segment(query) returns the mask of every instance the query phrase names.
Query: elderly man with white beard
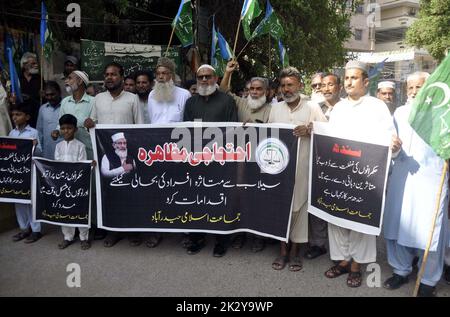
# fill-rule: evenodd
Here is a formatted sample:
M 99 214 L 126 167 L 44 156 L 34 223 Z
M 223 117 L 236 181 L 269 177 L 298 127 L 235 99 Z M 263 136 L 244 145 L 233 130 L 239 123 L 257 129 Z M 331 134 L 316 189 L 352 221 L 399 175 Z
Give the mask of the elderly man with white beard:
M 75 134 L 75 138 L 81 142 L 86 146 L 87 158 L 89 160 L 93 159 L 93 151 L 90 136 L 87 130 L 84 126 L 84 121 L 89 118 L 92 110 L 94 99 L 86 93 L 86 88 L 89 83 L 89 79 L 88 74 L 83 71 L 75 70 L 66 77 L 65 82 L 65 90 L 70 95 L 66 97 L 61 101 L 61 105 L 59 113 L 59 118 L 66 114 L 71 114 L 76 117 L 78 128 Z M 52 131 L 52 138 L 56 140 L 60 134 L 58 125 L 56 130 Z
M 267 97 L 269 93 L 269 83 L 266 78 L 258 77 L 251 78 L 249 82 L 249 93 L 247 97 L 240 97 L 230 92 L 230 82 L 232 74 L 238 67 L 237 61 L 232 60 L 227 63 L 226 70 L 221 82 L 220 87 L 221 90 L 228 93 L 235 100 L 238 112 L 238 120 L 245 123 L 249 122 L 254 123 L 268 123 L 271 108 L 270 100 Z M 251 244 L 251 250 L 254 252 L 258 252 L 263 250 L 265 246 L 265 241 L 263 238 L 256 235 L 252 235 Z M 232 245 L 233 249 L 241 249 L 244 245 L 246 238 L 246 233 L 238 233 L 233 240 Z
M 132 157 L 128 156 L 127 146 L 127 142 L 124 133 L 120 132 L 115 134 L 111 136 L 113 143 L 114 153 L 106 153 L 103 157 L 101 163 L 101 172 L 104 176 L 112 178 L 124 174 L 129 174 L 135 167 L 135 163 Z
M 271 106 L 267 99 L 268 91 L 268 81 L 266 78 L 258 77 L 254 77 L 250 80 L 249 95 L 244 98 L 231 93 L 230 90 L 230 81 L 232 74 L 238 67 L 238 62 L 231 60 L 233 61 L 228 62 L 220 87 L 221 90 L 230 94 L 234 99 L 238 108 L 238 119 L 240 122 L 267 123 L 270 116 Z
M 183 115 L 186 102 L 191 96 L 190 92 L 187 90 L 176 86 L 173 80 L 175 73 L 175 64 L 170 58 L 162 57 L 158 59 L 155 72 L 156 78 L 154 86 L 148 97 L 148 114 L 150 123 L 162 123 L 179 122 L 183 121 Z

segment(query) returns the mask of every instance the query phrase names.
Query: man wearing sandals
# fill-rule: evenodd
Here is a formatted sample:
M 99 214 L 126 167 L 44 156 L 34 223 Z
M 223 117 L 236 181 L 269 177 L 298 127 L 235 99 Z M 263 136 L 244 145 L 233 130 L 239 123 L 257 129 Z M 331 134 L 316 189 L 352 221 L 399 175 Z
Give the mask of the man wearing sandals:
M 293 67 L 289 67 L 282 70 L 280 74 L 280 88 L 284 102 L 283 101 L 272 106 L 268 122 L 271 123 L 285 123 L 297 125 L 292 133 L 300 138 L 299 155 L 295 180 L 291 226 L 289 235 L 290 245 L 286 243 L 282 242 L 280 246 L 280 255 L 273 261 L 272 268 L 276 270 L 280 270 L 284 268 L 289 261 L 289 271 L 300 271 L 302 268 L 302 260 L 299 255 L 299 244 L 308 242 L 308 214 L 307 210 L 308 200 L 308 181 L 311 123 L 314 121 L 327 121 L 319 105 L 313 102 L 306 96 L 299 94 L 302 87 L 300 71 Z
M 414 99 L 427 78 L 429 74 L 425 72 L 417 72 L 407 77 L 407 90 L 408 100 L 406 104 L 395 111 L 394 120 L 399 136 L 403 143 L 401 152 L 393 159 L 393 164 L 387 185 L 386 204 L 383 222 L 383 231 L 386 242 L 387 257 L 389 264 L 393 270 L 393 276 L 384 282 L 384 287 L 392 290 L 397 289 L 407 282 L 413 269 L 412 260 L 417 255 L 421 264 L 428 239 L 436 204 L 436 198 L 438 194 L 442 171 L 445 161 L 434 153 L 432 148 L 413 130 L 408 121 Z M 432 242 L 418 292 L 418 296 L 423 297 L 435 296 L 435 287 L 441 278 L 444 265 L 445 250 L 448 243 L 446 238 L 448 228 L 447 223 L 448 185 L 445 181 L 442 191 L 439 209 Z
M 392 139 L 391 147 L 393 152 L 398 152 L 401 143 L 397 137 L 390 113 L 385 103 L 378 99 L 365 94 L 369 84 L 367 64 L 356 61 L 351 61 L 346 64 L 344 87 L 349 96 L 337 103 L 330 114 L 330 124 L 335 126 L 339 130 L 351 135 L 358 136 L 363 139 L 375 136 Z M 340 262 L 325 272 L 325 276 L 329 278 L 335 278 L 348 272 L 347 287 L 358 287 L 362 284 L 361 264 L 376 262 L 376 237 L 340 227 L 329 223 L 328 228 L 331 260 Z
M 123 66 L 115 62 L 111 62 L 105 66 L 104 73 L 106 91 L 97 95 L 94 100 L 91 117 L 85 120 L 84 125 L 87 129 L 94 128 L 96 124 L 140 124 L 144 123 L 143 112 L 139 105 L 138 96 L 123 90 L 124 80 L 124 70 Z M 121 235 L 117 232 L 109 231 L 104 243 L 104 247 L 112 247 L 121 239 Z M 139 245 L 141 241 L 137 240 L 136 241 L 130 240 L 131 245 Z

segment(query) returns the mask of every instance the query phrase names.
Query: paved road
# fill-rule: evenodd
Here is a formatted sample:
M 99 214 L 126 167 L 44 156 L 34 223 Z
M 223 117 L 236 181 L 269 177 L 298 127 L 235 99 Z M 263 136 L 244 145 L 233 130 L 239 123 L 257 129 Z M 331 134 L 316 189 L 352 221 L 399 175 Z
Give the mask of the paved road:
M 230 296 L 353 296 L 411 296 L 413 289 L 413 282 L 396 291 L 389 291 L 382 288 L 369 288 L 365 282 L 359 289 L 351 289 L 346 286 L 344 276 L 332 280 L 324 277 L 323 273 L 332 264 L 327 255 L 314 260 L 305 260 L 303 270 L 299 272 L 291 272 L 286 269 L 277 272 L 270 267 L 277 254 L 278 244 L 269 245 L 265 250 L 259 253 L 252 253 L 248 245 L 240 250 L 230 249 L 224 258 L 212 258 L 213 241 L 210 239 L 207 246 L 197 255 L 187 255 L 180 245 L 181 236 L 177 234 L 166 234 L 162 243 L 156 248 L 150 249 L 142 245 L 138 247 L 130 247 L 127 240 L 123 240 L 111 249 L 104 248 L 101 241 L 95 241 L 90 250 L 82 251 L 77 243 L 61 251 L 56 247 L 62 236 L 59 230 L 52 226 L 45 226 L 45 237 L 34 244 L 28 245 L 21 242 L 13 243 L 10 238 L 16 231 L 11 231 L 0 234 L 0 296 L 168 296 L 173 297 L 184 296 L 211 296 L 215 297 Z M 66 268 L 69 263 L 79 263 L 81 268 L 81 288 L 69 288 L 66 284 L 67 275 Z M 378 240 L 380 270 L 382 282 L 392 273 L 387 265 L 383 242 Z M 450 296 L 450 287 L 442 281 L 438 286 L 439 296 Z

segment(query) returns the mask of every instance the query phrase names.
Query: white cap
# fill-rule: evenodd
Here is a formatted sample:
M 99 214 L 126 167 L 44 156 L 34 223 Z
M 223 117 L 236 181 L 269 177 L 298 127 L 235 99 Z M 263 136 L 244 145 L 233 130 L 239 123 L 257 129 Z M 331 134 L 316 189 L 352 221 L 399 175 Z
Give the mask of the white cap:
M 121 139 L 125 139 L 124 133 L 122 132 L 118 132 L 120 133 L 117 133 L 113 135 L 112 135 L 111 139 L 112 137 L 113 142 L 115 142 Z
M 383 81 L 378 83 L 377 89 L 386 88 L 390 88 L 395 90 L 395 83 L 391 81 Z
M 204 64 L 202 65 L 197 69 L 197 73 L 202 69 L 207 68 L 205 69 L 209 69 L 212 70 L 215 74 L 215 70 L 214 67 L 208 64 Z
M 77 70 L 73 71 L 73 73 L 77 75 L 85 84 L 87 86 L 89 83 L 89 78 L 87 73 L 83 71 Z
M 366 63 L 360 61 L 352 60 L 347 63 L 345 67 L 346 70 L 349 69 L 357 68 L 362 70 L 366 72 L 368 72 L 368 67 Z

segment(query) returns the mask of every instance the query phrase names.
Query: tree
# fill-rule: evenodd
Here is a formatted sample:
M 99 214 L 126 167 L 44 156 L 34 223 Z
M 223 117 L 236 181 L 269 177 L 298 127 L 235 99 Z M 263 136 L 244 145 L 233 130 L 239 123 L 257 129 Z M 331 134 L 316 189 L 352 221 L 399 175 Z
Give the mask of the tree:
M 304 75 L 309 75 L 319 70 L 326 70 L 345 62 L 346 51 L 344 44 L 351 34 L 349 23 L 352 14 L 360 1 L 330 0 L 318 0 L 314 1 L 304 0 L 270 0 L 273 8 L 278 16 L 285 31 L 282 40 L 288 50 L 290 64 L 297 67 Z M 265 75 L 269 77 L 275 77 L 280 69 L 279 62 L 278 46 L 275 40 L 271 40 L 271 47 L 269 51 L 269 35 L 257 37 L 248 44 L 243 53 L 244 57 L 239 58 L 241 72 L 247 78 L 257 75 Z M 233 43 L 240 11 L 244 0 L 239 1 L 229 1 L 220 8 L 220 14 L 216 15 L 216 24 L 229 42 Z M 236 53 L 240 51 L 247 43 L 241 30 Z M 252 28 L 256 27 L 263 15 L 253 23 Z M 260 5 L 265 9 L 265 1 L 260 1 Z M 217 7 L 209 7 L 210 11 L 217 11 Z M 271 58 L 271 70 L 267 69 Z
M 441 61 L 445 56 L 446 50 L 450 49 L 450 0 L 420 0 L 420 6 L 419 17 L 408 30 L 406 36 L 406 41 L 410 44 L 419 47 L 424 47 L 436 60 Z

